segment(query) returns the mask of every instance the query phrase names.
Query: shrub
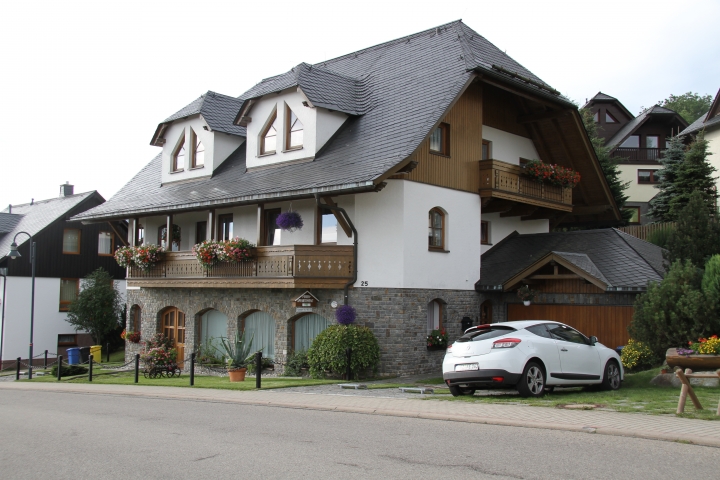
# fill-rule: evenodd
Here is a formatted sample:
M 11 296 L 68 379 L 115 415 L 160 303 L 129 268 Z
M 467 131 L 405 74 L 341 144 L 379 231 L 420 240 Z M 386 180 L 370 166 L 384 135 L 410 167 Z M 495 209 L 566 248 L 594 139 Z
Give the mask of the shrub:
M 61 369 L 61 377 L 80 375 L 87 374 L 88 372 L 88 368 L 77 365 L 63 365 Z M 57 372 L 58 366 L 56 363 L 52 368 L 51 372 L 52 376 L 57 377 Z
M 670 236 L 671 236 L 675 227 L 669 226 L 654 231 L 648 235 L 647 240 L 648 242 L 653 244 L 662 248 L 666 248 L 668 244 Z
M 627 345 L 622 349 L 621 358 L 624 369 L 638 371 L 653 367 L 655 364 L 659 363 L 658 358 L 649 347 L 641 342 L 631 339 L 630 338 Z
M 309 368 L 308 358 L 307 351 L 301 350 L 296 352 L 292 351 L 288 354 L 284 371 L 283 376 L 302 376 L 302 368 Z
M 314 340 L 307 354 L 311 375 L 316 378 L 323 377 L 327 370 L 337 375 L 345 373 L 347 368 L 347 358 L 346 351 L 348 347 L 352 349 L 351 366 L 351 372 L 354 379 L 369 369 L 376 373 L 380 358 L 380 350 L 377 340 L 371 330 L 367 327 L 354 325 L 332 325 L 321 332 Z

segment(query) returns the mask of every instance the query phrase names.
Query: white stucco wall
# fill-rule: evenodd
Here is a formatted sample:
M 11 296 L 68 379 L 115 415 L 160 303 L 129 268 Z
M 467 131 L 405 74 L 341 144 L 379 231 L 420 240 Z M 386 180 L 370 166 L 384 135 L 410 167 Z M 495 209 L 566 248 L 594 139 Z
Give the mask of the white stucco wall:
M 622 183 L 630 182 L 628 187 L 625 193 L 628 197 L 628 202 L 647 202 L 655 196 L 659 191 L 654 184 L 638 184 L 638 170 L 658 170 L 662 167 L 658 164 L 646 165 L 638 165 L 618 164 L 620 173 L 619 178 Z
M 520 157 L 531 160 L 536 159 L 541 160 L 539 155 L 531 139 L 483 125 L 482 130 L 483 139 L 491 142 L 491 150 L 490 154 L 492 159 L 498 160 L 513 164 L 518 165 Z
M 59 312 L 60 286 L 60 278 L 35 278 L 35 302 L 33 343 L 35 356 L 47 350 L 51 353 L 57 353 L 57 334 L 74 334 L 76 329 L 66 322 L 67 312 Z M 3 337 L 3 360 L 10 360 L 18 357 L 27 358 L 29 352 L 30 324 L 31 277 L 8 277 L 6 293 L 7 301 L 5 305 L 5 331 Z M 126 292 L 125 287 L 126 281 L 116 281 L 114 283 L 124 302 Z
M 705 132 L 705 138 L 708 142 L 708 162 L 717 170 L 716 175 L 718 175 L 720 171 L 720 128 L 716 128 L 713 130 Z M 717 189 L 720 191 L 720 175 L 716 181 Z
M 481 219 L 489 222 L 489 245 L 482 245 L 482 253 L 484 253 L 514 231 L 518 231 L 518 233 L 522 234 L 545 233 L 549 232 L 549 220 L 543 219 L 524 221 L 519 217 L 509 217 L 501 218 L 499 213 L 483 214 Z

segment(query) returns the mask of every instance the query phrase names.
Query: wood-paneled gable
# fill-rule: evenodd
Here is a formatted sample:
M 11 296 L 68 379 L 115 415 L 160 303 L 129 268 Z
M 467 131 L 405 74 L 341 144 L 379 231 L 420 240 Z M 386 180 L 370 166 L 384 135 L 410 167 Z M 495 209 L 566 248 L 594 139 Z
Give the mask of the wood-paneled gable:
M 518 123 L 517 118 L 524 114 L 518 108 L 516 95 L 510 92 L 502 90 L 492 85 L 484 85 L 482 98 L 483 100 L 483 124 L 487 126 L 508 132 L 523 137 L 530 138 L 530 135 L 525 124 Z

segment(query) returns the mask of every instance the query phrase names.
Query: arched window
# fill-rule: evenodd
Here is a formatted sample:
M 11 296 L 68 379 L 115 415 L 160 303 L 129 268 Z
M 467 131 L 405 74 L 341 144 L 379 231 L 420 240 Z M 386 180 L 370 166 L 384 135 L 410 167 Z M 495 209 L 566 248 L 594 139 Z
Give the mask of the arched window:
M 130 310 L 130 321 L 128 327 L 128 331 L 137 332 L 141 332 L 141 308 L 137 305 L 133 305 Z
M 428 233 L 429 249 L 434 250 L 445 250 L 445 215 L 443 211 L 437 207 L 429 210 L 428 225 Z
M 262 353 L 263 357 L 271 358 L 275 358 L 275 340 L 276 324 L 274 318 L 268 313 L 258 311 L 251 314 L 244 318 L 242 322 L 242 328 L 247 338 L 253 337 L 252 350 L 255 351 L 262 349 Z
M 192 140 L 193 150 L 192 163 L 191 167 L 196 168 L 204 166 L 204 162 L 205 150 L 204 146 L 195 132 L 193 130 L 192 135 Z
M 276 153 L 278 120 L 277 117 L 277 111 L 273 111 L 266 128 L 261 132 L 260 147 L 260 155 L 268 154 Z
M 172 154 L 172 160 L 171 171 L 175 172 L 183 170 L 185 166 L 185 135 L 183 134 L 178 144 Z
M 286 109 L 286 150 L 301 148 L 303 145 L 303 124 L 288 106 Z
M 443 304 L 437 300 L 433 300 L 428 303 L 427 322 L 427 332 L 429 333 L 433 330 L 441 330 L 443 327 Z
M 309 314 L 301 317 L 294 321 L 293 326 L 293 351 L 301 351 L 306 350 L 311 346 L 312 342 L 317 335 L 331 324 L 327 319 L 317 314 Z
M 204 345 L 209 342 L 217 345 L 220 337 L 227 337 L 228 317 L 222 312 L 215 310 L 210 310 L 201 316 L 200 340 L 202 345 Z

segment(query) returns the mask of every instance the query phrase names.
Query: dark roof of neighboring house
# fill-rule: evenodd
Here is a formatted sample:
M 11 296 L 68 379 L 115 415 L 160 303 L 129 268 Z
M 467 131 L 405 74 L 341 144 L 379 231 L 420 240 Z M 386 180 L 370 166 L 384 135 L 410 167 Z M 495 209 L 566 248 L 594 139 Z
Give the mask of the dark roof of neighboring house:
M 229 134 L 240 136 L 245 136 L 246 132 L 244 127 L 238 126 L 233 124 L 233 120 L 243 100 L 209 91 L 186 106 L 159 124 L 151 141 L 151 145 L 162 145 L 156 141 L 161 137 L 168 125 L 174 121 L 192 116 L 198 114 L 202 115 L 209 127 L 213 130 Z
M 720 90 L 718 90 L 710 109 L 680 133 L 680 135 L 694 134 L 703 129 L 713 129 L 720 126 Z
M 0 226 L 3 222 L 2 218 L 13 217 L 9 222 L 14 222 L 14 226 L 4 234 L 0 231 L 0 261 L 4 260 L 8 253 L 14 237 L 17 233 L 23 231 L 35 235 L 56 220 L 66 214 L 72 209 L 89 197 L 95 195 L 104 200 L 96 191 L 82 193 L 19 205 L 12 205 L 12 214 L 9 214 L 7 208 L 0 212 Z M 29 240 L 28 235 L 21 235 L 18 239 L 18 247 Z
M 599 92 L 586 103 L 582 108 L 589 108 L 590 104 L 596 102 L 613 102 L 631 119 L 635 117 L 617 98 L 608 95 L 601 92 Z
M 161 184 L 160 158 L 154 159 L 109 201 L 73 218 L 84 221 L 127 217 L 127 213 L 176 212 L 223 204 L 256 203 L 263 200 L 308 197 L 315 193 L 349 193 L 377 189 L 385 174 L 399 168 L 425 139 L 458 97 L 475 77 L 475 72 L 482 72 L 484 79 L 492 79 L 552 101 L 561 108 L 576 109 L 571 103 L 514 60 L 460 21 L 457 21 L 313 65 L 301 64 L 284 74 L 264 80 L 239 97 L 246 100 L 298 84 L 312 101 L 354 113 L 316 155 L 312 162 L 280 165 L 245 172 L 245 144 L 210 177 L 186 181 L 183 185 Z M 597 165 L 587 168 L 597 174 L 604 201 L 613 202 L 605 181 Z M 176 115 L 199 109 L 192 104 Z
M 680 123 L 686 126 L 687 122 L 678 114 L 675 111 L 656 105 L 647 109 L 622 127 L 617 133 L 606 142 L 606 146 L 612 150 L 619 146 L 642 125 L 654 116 L 665 116 L 670 115 L 675 116 Z
M 613 228 L 605 229 L 522 235 L 514 232 L 482 255 L 481 266 L 481 279 L 475 284 L 478 291 L 494 290 L 551 253 L 564 259 L 589 275 L 600 280 L 612 288 L 625 288 L 642 289 L 646 287 L 648 282 L 661 280 L 664 273 L 663 261 L 661 248 Z
M 0 213 L 0 235 L 8 233 L 12 231 L 23 216 L 16 214 L 4 213 Z

